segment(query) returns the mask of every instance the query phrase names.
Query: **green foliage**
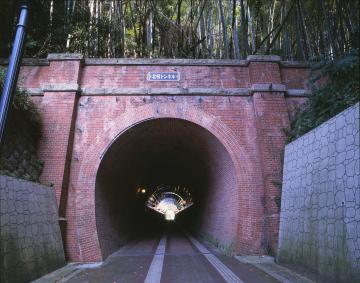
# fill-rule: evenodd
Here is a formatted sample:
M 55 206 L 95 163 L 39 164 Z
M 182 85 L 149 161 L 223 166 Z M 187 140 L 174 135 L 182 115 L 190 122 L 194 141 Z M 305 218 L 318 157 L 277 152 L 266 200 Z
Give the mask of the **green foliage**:
M 267 1 L 251 0 L 244 1 L 234 0 L 169 0 L 165 1 L 143 0 L 58 0 L 54 1 L 44 0 L 31 0 L 31 5 L 25 56 L 30 57 L 46 57 L 47 53 L 79 52 L 88 57 L 108 57 L 195 58 L 225 58 L 244 59 L 251 54 L 276 54 L 287 60 L 308 60 L 322 55 L 330 58 L 337 57 L 348 51 L 350 45 L 355 45 L 352 35 L 359 21 L 359 1 L 345 1 L 323 0 L 319 1 L 303 0 L 271 0 Z M 0 11 L 1 24 L 0 57 L 8 57 L 18 14 L 18 10 L 23 0 L 3 1 Z
M 234 252 L 235 248 L 234 249 L 235 243 L 235 241 L 231 241 L 230 243 L 221 243 L 221 242 L 218 238 L 214 237 L 209 234 L 203 233 L 199 233 L 198 236 L 218 249 L 220 253 L 221 253 L 227 256 L 234 256 Z
M 323 61 L 312 66 L 312 94 L 302 111 L 297 112 L 291 122 L 291 129 L 288 133 L 288 141 L 290 142 L 308 132 L 342 111 L 359 101 L 359 49 L 357 48 L 352 50 L 346 55 L 333 62 Z
M 282 185 L 282 181 L 272 181 L 273 185 L 279 190 L 279 195 L 275 196 L 273 199 L 276 205 L 280 210 L 281 206 L 281 201 Z M 283 160 L 283 159 L 284 158 L 280 159 Z
M 8 116 L 4 143 L 1 149 L 0 162 L 0 174 L 8 175 L 34 181 L 38 181 L 42 168 L 43 163 L 36 157 L 36 146 L 41 134 L 41 121 L 39 113 L 35 105 L 24 91 L 17 90 Z M 5 77 L 5 69 L 1 68 L 0 71 L 0 91 L 2 91 L 2 83 Z
M 13 119 L 20 120 L 24 123 L 31 125 L 31 135 L 36 138 L 40 137 L 41 131 L 41 119 L 38 111 L 35 105 L 29 98 L 25 91 L 21 91 L 17 89 L 12 105 L 12 108 L 10 114 L 10 119 L 12 123 L 15 120 Z M 2 91 L 3 86 L 3 82 L 5 78 L 6 72 L 6 68 L 0 68 L 0 83 L 1 87 L 0 90 Z

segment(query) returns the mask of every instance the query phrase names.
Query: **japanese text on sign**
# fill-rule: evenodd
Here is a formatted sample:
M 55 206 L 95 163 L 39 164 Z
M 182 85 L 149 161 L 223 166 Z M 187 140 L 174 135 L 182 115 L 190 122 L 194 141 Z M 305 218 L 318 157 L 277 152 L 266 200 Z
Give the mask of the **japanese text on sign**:
M 147 80 L 150 81 L 179 81 L 180 79 L 180 73 L 178 72 L 149 72 L 147 75 Z

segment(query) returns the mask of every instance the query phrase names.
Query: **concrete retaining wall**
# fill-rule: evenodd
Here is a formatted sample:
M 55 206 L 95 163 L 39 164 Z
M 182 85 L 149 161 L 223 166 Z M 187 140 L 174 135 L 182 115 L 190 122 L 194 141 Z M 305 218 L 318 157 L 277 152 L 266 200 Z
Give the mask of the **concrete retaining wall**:
M 359 103 L 344 111 L 307 134 L 286 146 L 283 181 L 278 258 L 279 262 L 297 263 L 312 269 L 317 272 L 329 282 L 360 282 L 360 212 L 359 163 Z
M 57 206 L 54 189 L 36 183 L 5 176 L 0 176 L 0 198 L 1 202 L 0 213 L 0 236 L 1 262 L 0 266 L 2 283 L 11 282 L 11 283 L 24 282 L 28 282 L 56 269 L 65 265 L 64 253 L 58 220 Z

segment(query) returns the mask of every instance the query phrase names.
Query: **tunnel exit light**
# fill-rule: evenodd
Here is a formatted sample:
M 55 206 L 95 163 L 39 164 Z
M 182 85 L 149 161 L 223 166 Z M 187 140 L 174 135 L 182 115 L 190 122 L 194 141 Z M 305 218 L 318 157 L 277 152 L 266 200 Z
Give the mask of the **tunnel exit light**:
M 167 210 L 165 213 L 165 219 L 168 221 L 174 221 L 175 219 L 175 215 L 174 211 L 170 210 Z
M 149 197 L 147 203 L 146 201 L 146 206 L 151 209 L 159 213 L 164 215 L 166 221 L 174 221 L 177 214 L 183 211 L 193 205 L 192 199 L 190 193 L 186 188 L 180 189 L 179 186 L 172 188 L 169 186 L 162 186 L 157 188 L 153 194 Z

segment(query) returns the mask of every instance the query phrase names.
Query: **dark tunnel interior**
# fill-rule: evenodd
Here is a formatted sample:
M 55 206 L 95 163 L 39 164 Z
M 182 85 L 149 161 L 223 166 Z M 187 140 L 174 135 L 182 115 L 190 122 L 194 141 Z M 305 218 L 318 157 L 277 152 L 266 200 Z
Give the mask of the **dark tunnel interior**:
M 176 216 L 176 220 L 184 229 L 199 232 L 225 243 L 231 243 L 234 239 L 236 232 L 236 225 L 226 225 L 237 221 L 237 211 L 236 182 L 234 166 L 228 153 L 225 148 L 216 137 L 203 127 L 185 120 L 168 118 L 162 118 L 143 122 L 127 130 L 122 134 L 110 145 L 103 158 L 97 173 L 95 198 L 97 231 L 103 259 L 130 240 L 141 237 L 149 233 L 161 233 L 162 226 L 166 221 L 160 214 L 145 208 L 145 203 L 153 190 L 157 185 L 180 186 L 185 187 L 190 191 L 194 205 Z M 146 193 L 139 193 L 139 188 L 145 188 Z M 226 231 L 223 227 L 233 227 L 229 232 L 229 228 Z

